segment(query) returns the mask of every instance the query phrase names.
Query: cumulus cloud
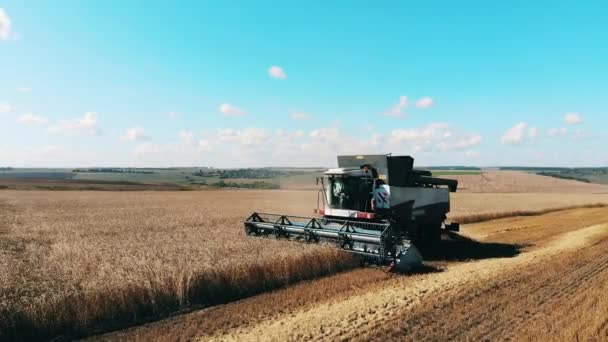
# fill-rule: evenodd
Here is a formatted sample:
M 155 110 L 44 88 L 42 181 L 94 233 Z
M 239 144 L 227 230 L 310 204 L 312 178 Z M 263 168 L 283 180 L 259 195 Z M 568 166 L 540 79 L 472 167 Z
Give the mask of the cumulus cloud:
M 548 135 L 552 137 L 563 136 L 567 135 L 568 134 L 568 130 L 566 127 L 563 127 L 559 128 L 553 128 L 548 130 Z
M 312 138 L 316 139 L 320 141 L 335 141 L 337 137 L 338 138 L 340 134 L 339 133 L 338 128 L 334 127 L 330 128 L 322 128 L 313 130 L 309 135 Z
M 44 117 L 37 115 L 33 113 L 29 113 L 21 116 L 17 119 L 18 122 L 27 125 L 43 125 L 48 123 L 48 119 Z
M 566 124 L 573 125 L 579 124 L 583 122 L 583 120 L 581 116 L 578 113 L 570 112 L 571 113 L 567 113 L 564 117 L 564 121 Z
M 551 137 L 555 137 L 566 138 L 574 140 L 586 140 L 594 138 L 593 134 L 584 130 L 580 129 L 570 129 L 566 127 L 562 127 L 560 128 L 553 128 L 548 130 L 547 134 Z
M 471 135 L 471 136 L 459 138 L 451 141 L 445 141 L 440 144 L 440 146 L 444 146 L 446 149 L 450 149 L 459 150 L 466 149 L 477 146 L 482 142 L 482 136 L 478 135 Z
M 501 143 L 508 145 L 517 145 L 525 143 L 535 139 L 538 135 L 538 131 L 536 127 L 528 127 L 528 124 L 525 122 L 520 122 L 514 126 L 510 128 L 505 132 L 501 138 Z
M 132 141 L 143 141 L 149 139 L 149 138 L 146 134 L 144 129 L 141 127 L 134 127 L 129 129 L 128 129 L 122 137 L 123 140 Z
M 383 113 L 384 116 L 397 117 L 401 118 L 406 116 L 405 109 L 408 104 L 408 97 L 406 96 L 400 96 L 399 101 L 399 102 L 392 107 L 387 111 Z
M 195 136 L 193 132 L 191 131 L 183 130 L 179 132 L 178 131 L 178 135 L 181 143 L 185 145 L 194 145 L 195 143 Z
M 132 156 L 136 158 L 136 162 L 143 162 L 147 164 L 154 165 L 174 166 L 179 164 L 188 165 L 201 165 L 201 158 L 204 154 L 213 151 L 213 145 L 209 140 L 201 138 L 197 143 L 195 134 L 191 131 L 186 130 L 178 131 L 179 142 L 163 143 L 155 143 L 145 142 L 138 145 L 131 151 Z M 223 154 L 221 158 L 225 157 Z
M 169 113 L 168 111 L 167 116 L 171 118 L 175 118 L 177 115 L 177 113 L 172 111 L 170 112 Z
M 11 111 L 11 106 L 5 103 L 0 103 L 0 114 L 3 113 L 7 113 Z
M 464 152 L 465 156 L 473 158 L 476 158 L 480 156 L 480 155 L 479 151 L 475 150 L 468 150 Z
M 234 143 L 242 146 L 253 147 L 261 147 L 269 141 L 270 136 L 265 129 L 252 127 L 240 130 L 228 129 L 221 129 L 217 131 L 217 136 L 220 141 Z
M 416 106 L 420 108 L 428 108 L 432 106 L 433 104 L 433 99 L 430 97 L 424 97 L 416 101 Z
M 464 131 L 446 123 L 433 123 L 423 127 L 402 129 L 402 128 L 396 129 L 390 132 L 388 141 L 396 146 L 404 144 L 412 147 L 413 151 L 418 152 L 425 152 L 432 151 L 435 147 L 444 150 L 459 150 L 468 149 L 479 145 L 482 140 L 482 136 Z
M 208 152 L 212 150 L 212 145 L 209 140 L 204 139 L 200 139 L 198 145 L 201 151 L 206 152 Z
M 594 137 L 592 134 L 581 129 L 577 129 L 572 133 L 571 138 L 575 140 L 586 140 L 594 138 Z
M 296 112 L 294 113 L 293 113 L 289 116 L 294 120 L 306 120 L 310 119 L 310 115 L 307 113 L 300 112 Z
M 450 132 L 442 132 L 450 126 L 446 123 L 434 123 L 420 128 L 409 128 L 405 129 L 401 128 L 393 130 L 390 134 L 392 140 L 396 142 L 409 142 L 421 142 L 433 140 L 437 139 L 441 137 L 450 137 Z
M 189 130 L 177 131 L 172 141 L 164 142 L 139 141 L 131 150 L 118 158 L 124 158 L 125 165 L 138 166 L 194 166 L 207 165 L 220 167 L 287 166 L 335 166 L 336 155 L 345 154 L 379 154 L 388 153 L 413 155 L 419 165 L 425 165 L 462 162 L 462 158 L 475 156 L 482 141 L 481 136 L 446 123 L 435 123 L 420 127 L 397 128 L 385 133 L 372 131 L 355 133 L 337 126 L 320 127 L 306 131 L 299 129 L 271 129 L 256 127 L 220 129 L 199 134 Z M 137 142 L 141 131 L 133 129 L 124 135 Z M 73 151 L 67 151 L 61 157 L 63 161 L 72 159 Z M 103 161 L 107 163 L 115 161 Z
M 15 89 L 18 90 L 16 91 L 23 93 L 31 92 L 32 88 L 30 87 L 19 87 Z
M 277 79 L 286 79 L 287 77 L 286 73 L 284 72 L 283 68 L 282 68 L 278 66 L 272 66 L 268 69 L 268 73 L 270 77 Z
M 136 146 L 131 152 L 134 157 L 143 157 L 151 155 L 157 155 L 162 156 L 166 158 L 168 154 L 169 155 L 173 155 L 178 149 L 174 149 L 175 144 L 155 144 L 150 142 L 146 142 Z
M 11 37 L 12 33 L 12 25 L 10 17 L 8 15 L 3 8 L 0 8 L 0 40 L 7 40 Z
M 56 153 L 64 151 L 64 149 L 62 146 L 52 145 L 42 145 L 44 146 L 37 147 L 32 150 L 32 153 L 36 155 L 43 155 L 56 154 Z
M 245 114 L 245 111 L 240 108 L 229 103 L 224 103 L 219 106 L 219 110 L 223 115 L 228 116 L 240 116 Z
M 53 126 L 49 127 L 49 131 L 55 133 L 76 134 L 99 135 L 100 131 L 97 125 L 97 113 L 93 112 L 86 112 L 81 118 L 77 118 L 72 120 L 62 120 L 57 124 Z

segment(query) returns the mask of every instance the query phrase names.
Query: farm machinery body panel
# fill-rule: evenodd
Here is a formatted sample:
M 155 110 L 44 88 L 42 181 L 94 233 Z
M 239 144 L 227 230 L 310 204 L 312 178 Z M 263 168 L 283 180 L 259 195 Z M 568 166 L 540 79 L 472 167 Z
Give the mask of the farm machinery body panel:
M 312 242 L 326 242 L 333 243 L 344 250 L 364 256 L 367 260 L 382 264 L 392 263 L 398 271 L 405 271 L 421 263 L 421 257 L 414 245 L 419 243 L 432 244 L 440 240 L 442 229 L 458 230 L 458 224 L 445 224 L 446 215 L 450 209 L 450 192 L 457 191 L 457 180 L 434 178 L 429 171 L 413 169 L 413 158 L 409 156 L 371 155 L 359 155 L 357 156 L 338 156 L 338 168 L 327 170 L 322 178 L 317 178 L 317 183 L 320 187 L 317 197 L 317 207 L 315 211 L 320 217 L 303 217 L 261 213 L 253 213 L 245 222 L 245 230 L 248 235 L 281 237 Z

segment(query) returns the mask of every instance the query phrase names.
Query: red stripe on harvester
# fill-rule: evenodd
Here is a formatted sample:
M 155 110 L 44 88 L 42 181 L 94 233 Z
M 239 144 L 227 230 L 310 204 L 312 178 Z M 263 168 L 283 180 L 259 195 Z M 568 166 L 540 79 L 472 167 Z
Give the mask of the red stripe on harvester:
M 373 219 L 375 215 L 374 213 L 358 212 L 357 214 L 357 218 L 364 219 Z

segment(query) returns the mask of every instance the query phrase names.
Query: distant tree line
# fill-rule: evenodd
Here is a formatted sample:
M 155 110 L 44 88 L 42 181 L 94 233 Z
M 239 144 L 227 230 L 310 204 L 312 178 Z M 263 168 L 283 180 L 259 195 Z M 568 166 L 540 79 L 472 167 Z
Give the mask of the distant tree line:
M 72 172 L 77 173 L 120 173 L 141 174 L 153 174 L 156 172 L 149 170 L 145 170 L 125 168 L 88 168 L 86 169 L 73 169 Z
M 0 171 L 10 171 L 14 169 L 11 167 L 0 167 Z
M 277 184 L 261 181 L 256 181 L 249 183 L 227 182 L 221 179 L 220 181 L 210 184 L 211 186 L 225 188 L 223 187 L 233 188 L 237 188 L 260 189 L 278 189 L 281 187 Z
M 566 174 L 559 172 L 538 172 L 537 174 L 539 175 L 552 177 L 562 179 L 573 180 L 587 183 L 591 183 L 592 182 L 588 179 L 584 178 L 581 176 Z
M 193 173 L 194 176 L 207 177 L 217 177 L 221 179 L 269 179 L 274 178 L 280 176 L 285 176 L 289 173 L 276 170 L 265 168 L 245 168 L 243 169 L 226 169 L 222 170 L 214 169 L 200 170 Z
M 537 172 L 552 171 L 559 171 L 568 170 L 568 168 L 562 167 L 526 167 L 510 166 L 508 167 L 502 167 L 498 168 L 501 170 L 522 171 L 530 171 L 534 172 L 539 171 Z
M 477 171 L 481 170 L 480 167 L 468 166 L 431 166 L 429 167 L 422 167 L 422 169 L 429 170 L 460 170 L 458 171 L 465 170 Z
M 551 172 L 568 173 L 572 174 L 574 173 L 597 174 L 608 174 L 608 167 L 578 167 L 574 168 L 560 167 L 500 167 L 500 170 L 516 170 L 520 171 L 543 172 Z

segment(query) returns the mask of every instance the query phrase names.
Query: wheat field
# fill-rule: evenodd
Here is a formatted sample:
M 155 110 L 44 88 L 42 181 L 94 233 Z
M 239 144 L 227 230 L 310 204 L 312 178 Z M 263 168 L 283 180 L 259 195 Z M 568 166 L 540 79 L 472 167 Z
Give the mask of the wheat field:
M 261 211 L 305 215 L 311 213 L 316 201 L 316 193 L 309 191 L 267 191 L 237 190 L 186 192 L 170 192 L 20 191 L 0 190 L 0 327 L 0 337 L 28 339 L 61 336 L 71 338 L 131 325 L 193 308 L 228 302 L 296 282 L 353 268 L 360 264 L 353 257 L 329 247 L 246 237 L 241 222 L 253 211 Z M 511 212 L 608 202 L 607 195 L 505 194 L 454 194 L 453 214 L 462 218 L 480 213 Z
M 250 206 L 262 193 L 224 192 L 175 193 L 171 194 L 158 193 L 32 192 L 0 193 L 0 318 L 0 331 L 6 336 L 28 334 L 32 337 L 50 337 L 62 333 L 83 334 L 159 317 L 191 306 L 216 304 L 240 298 L 297 281 L 339 271 L 356 265 L 356 260 L 332 248 L 315 245 L 287 244 L 274 240 L 246 239 L 242 227 Z

